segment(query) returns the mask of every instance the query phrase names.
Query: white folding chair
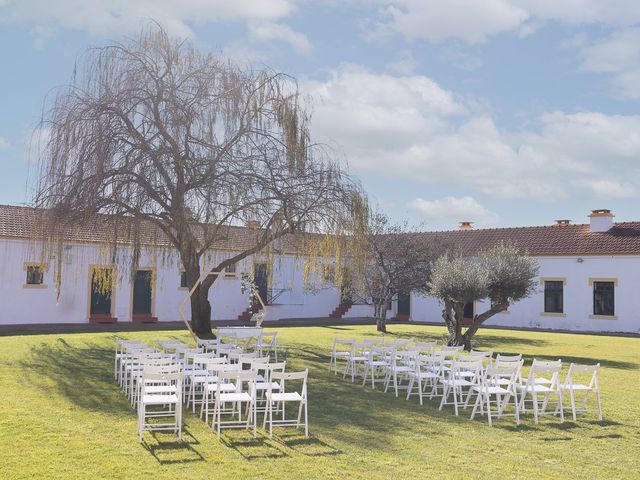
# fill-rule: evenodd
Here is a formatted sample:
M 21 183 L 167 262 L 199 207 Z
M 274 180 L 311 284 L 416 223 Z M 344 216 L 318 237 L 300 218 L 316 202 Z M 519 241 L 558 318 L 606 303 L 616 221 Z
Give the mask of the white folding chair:
M 257 416 L 256 407 L 256 373 L 252 372 L 236 370 L 237 371 L 228 370 L 218 372 L 218 381 L 215 396 L 212 427 L 216 429 L 218 440 L 220 437 L 222 428 L 244 428 L 248 429 L 253 426 L 253 436 L 256 437 L 256 420 Z M 232 392 L 227 391 L 222 387 L 226 384 L 233 384 L 236 390 Z M 242 419 L 242 405 L 246 405 L 245 419 Z M 229 402 L 234 406 L 231 410 L 224 408 Z M 228 420 L 223 420 L 222 415 L 229 415 L 232 417 Z M 236 412 L 237 407 L 237 419 L 233 418 Z
M 218 339 L 202 339 L 198 338 L 197 341 L 197 346 L 202 348 L 205 352 L 216 352 L 220 344 L 220 340 Z
M 125 347 L 125 351 L 123 352 L 119 361 L 120 368 L 119 381 L 120 387 L 124 390 L 125 395 L 130 396 L 129 385 L 130 387 L 130 374 L 135 370 L 139 370 L 137 357 L 142 354 L 152 354 L 157 352 L 153 347 L 148 347 L 145 345 L 130 345 Z
M 286 367 L 286 362 L 261 362 L 259 358 L 251 362 L 251 370 L 257 373 L 256 385 L 257 399 L 257 412 L 266 412 L 267 408 L 266 401 L 266 393 L 270 390 L 273 392 L 278 392 L 282 389 L 279 383 L 272 380 L 273 371 L 283 373 Z
M 173 348 L 176 346 L 182 345 L 186 345 L 181 340 L 175 339 L 157 339 L 156 342 L 160 349 L 164 350 L 165 351 Z
M 462 354 L 464 346 L 448 346 L 444 345 L 438 349 L 443 353 L 444 357 L 443 366 L 443 370 L 448 371 L 456 359 Z
M 534 360 L 524 384 L 517 386 L 520 397 L 520 411 L 525 413 L 527 396 L 529 397 L 532 404 L 535 423 L 539 424 L 539 416 L 547 414 L 555 415 L 559 413 L 561 423 L 564 422 L 564 415 L 562 405 L 562 389 L 560 386 L 559 376 L 562 365 L 560 360 L 551 362 L 537 362 Z M 555 398 L 556 407 L 555 411 L 547 411 L 547 408 L 553 395 Z M 539 396 L 543 397 L 541 406 L 539 402 Z
M 116 345 L 114 365 L 114 379 L 119 382 L 119 377 L 121 373 L 121 367 L 122 359 L 126 354 L 128 347 L 140 346 L 141 347 L 146 347 L 146 345 L 141 343 L 138 339 L 130 340 L 120 338 L 116 338 Z
M 483 370 L 483 360 L 480 358 L 461 357 L 454 361 L 448 371 L 446 371 L 443 380 L 443 393 L 439 409 L 442 410 L 443 406 L 449 404 L 453 404 L 456 417 L 459 412 L 459 405 L 461 404 L 466 408 L 472 387 L 479 385 Z M 449 401 L 449 395 L 453 395 L 453 401 Z
M 398 391 L 402 389 L 407 390 L 409 386 L 411 374 L 415 371 L 414 363 L 418 353 L 410 351 L 400 351 L 396 350 L 390 352 L 389 359 L 389 363 L 385 380 L 385 387 L 384 392 L 386 393 L 392 382 L 394 388 L 395 396 L 398 397 Z
M 590 365 L 583 365 L 571 363 L 566 377 L 564 382 L 561 386 L 562 390 L 569 393 L 572 414 L 574 423 L 577 419 L 577 413 L 585 413 L 588 411 L 594 411 L 598 413 L 598 419 L 602 421 L 602 414 L 600 398 L 599 380 L 598 377 L 600 364 Z M 596 404 L 595 409 L 587 409 L 587 401 L 593 392 Z M 580 406 L 576 408 L 576 394 L 582 394 L 583 398 Z
M 350 355 L 353 344 L 357 341 L 354 339 L 342 339 L 336 338 L 334 339 L 330 358 L 329 371 L 333 370 L 335 375 L 337 375 L 338 369 L 338 360 L 346 361 Z
M 138 431 L 139 441 L 142 442 L 143 431 L 172 431 L 177 434 L 180 442 L 182 438 L 182 374 L 180 365 L 175 364 L 170 366 L 146 366 L 142 374 L 140 382 L 140 393 L 137 405 L 138 413 Z M 172 422 L 153 422 L 147 420 L 173 418 Z
M 288 426 L 299 428 L 304 425 L 305 433 L 305 437 L 308 437 L 308 400 L 307 387 L 308 369 L 300 372 L 291 372 L 289 373 L 274 371 L 271 376 L 271 381 L 280 385 L 280 391 L 276 392 L 271 389 L 268 389 L 266 398 L 267 402 L 267 409 L 263 421 L 263 429 L 269 422 L 269 435 L 272 439 L 274 426 L 279 426 L 283 427 Z M 299 403 L 297 419 L 286 419 L 286 403 Z M 299 391 L 286 391 L 286 382 L 291 382 L 300 380 L 302 384 Z M 277 413 L 274 408 L 277 403 L 282 403 L 281 412 L 281 419 L 274 419 L 274 413 Z M 304 421 L 302 416 L 304 410 Z
M 402 350 L 408 348 L 413 342 L 414 338 L 412 337 L 413 338 L 405 339 L 401 338 L 393 340 L 392 344 L 396 349 L 397 350 Z
M 365 353 L 367 358 L 364 362 L 363 387 L 366 383 L 368 378 L 370 378 L 372 388 L 375 389 L 375 384 L 378 382 L 382 383 L 386 382 L 387 370 L 389 366 L 388 354 L 395 352 L 394 348 L 381 346 L 372 345 L 368 352 Z
M 350 374 L 353 383 L 355 381 L 355 377 L 358 376 L 359 366 L 362 366 L 362 371 L 364 371 L 364 362 L 368 359 L 367 354 L 372 345 L 371 343 L 365 342 L 360 343 L 353 343 L 351 349 L 350 354 L 348 355 L 345 369 L 343 373 L 343 378 Z
M 420 353 L 425 354 L 429 354 L 433 351 L 432 350 L 436 348 L 438 343 L 437 341 L 428 341 L 430 342 L 422 341 L 416 341 L 414 344 L 415 349 L 419 351 Z
M 240 365 L 240 369 L 243 369 L 243 365 L 250 365 L 251 361 L 259 357 L 258 352 L 250 352 L 246 353 L 239 350 L 232 352 L 227 357 L 230 363 L 237 363 Z
M 205 393 L 205 387 L 209 375 L 207 369 L 209 365 L 213 365 L 226 364 L 228 360 L 224 357 L 216 357 L 214 352 L 198 354 L 194 356 L 193 361 L 194 368 L 185 375 L 185 382 L 189 383 L 188 393 L 186 401 L 187 409 L 191 404 L 192 412 L 195 413 L 198 399 L 202 405 L 202 397 Z
M 133 353 L 127 366 L 127 377 L 128 385 L 126 392 L 130 400 L 132 406 L 136 405 L 139 391 L 139 382 L 145 366 L 156 365 L 158 366 L 169 365 L 176 363 L 172 355 L 169 355 L 162 352 L 153 352 L 137 351 Z
M 512 363 L 519 363 L 522 359 L 522 354 L 514 355 L 509 355 L 497 354 L 495 358 L 494 358 L 492 362 L 492 366 L 508 366 Z
M 522 361 L 507 366 L 497 367 L 488 366 L 483 373 L 479 385 L 475 385 L 471 387 L 471 395 L 476 394 L 476 401 L 470 418 L 472 421 L 479 408 L 481 414 L 486 413 L 489 426 L 492 426 L 492 420 L 493 416 L 491 406 L 494 403 L 496 410 L 496 416 L 501 417 L 507 415 L 513 415 L 517 424 L 520 425 L 519 408 L 519 404 L 516 387 Z M 514 414 L 505 414 L 505 410 L 509 405 L 511 398 L 514 409 Z
M 200 416 L 204 418 L 205 423 L 209 423 L 210 407 L 211 403 L 215 401 L 215 397 L 218 392 L 231 393 L 236 392 L 236 383 L 222 380 L 219 374 L 231 372 L 236 373 L 240 372 L 240 364 L 221 363 L 207 362 L 205 365 L 207 373 L 203 387 L 203 394 L 201 398 L 201 407 Z
M 486 359 L 487 361 L 487 365 L 491 365 L 491 364 L 493 360 L 493 351 L 484 351 L 472 350 L 467 353 L 467 357 L 470 358 L 477 358 Z
M 263 332 L 258 338 L 257 342 L 252 345 L 254 349 L 258 354 L 260 356 L 269 356 L 273 353 L 275 362 L 278 362 L 277 347 L 277 332 Z
M 414 385 L 418 388 L 416 393 L 419 397 L 420 405 L 423 405 L 423 397 L 429 388 L 429 398 L 433 398 L 434 395 L 437 395 L 437 387 L 440 381 L 443 377 L 443 372 L 442 368 L 444 356 L 441 352 L 433 352 L 428 355 L 417 355 L 414 365 L 414 371 L 410 373 L 410 379 L 407 391 L 407 401 L 413 394 Z

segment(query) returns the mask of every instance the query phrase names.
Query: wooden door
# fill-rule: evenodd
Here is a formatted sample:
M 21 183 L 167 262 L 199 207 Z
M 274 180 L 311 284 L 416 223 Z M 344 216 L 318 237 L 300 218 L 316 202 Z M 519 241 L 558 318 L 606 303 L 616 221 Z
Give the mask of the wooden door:
M 95 268 L 92 272 L 91 284 L 90 307 L 90 315 L 95 315 L 110 316 L 112 305 L 113 270 L 109 268 Z
M 152 315 L 152 271 L 148 270 L 138 270 L 135 274 L 133 290 L 133 309 L 132 313 L 135 315 Z

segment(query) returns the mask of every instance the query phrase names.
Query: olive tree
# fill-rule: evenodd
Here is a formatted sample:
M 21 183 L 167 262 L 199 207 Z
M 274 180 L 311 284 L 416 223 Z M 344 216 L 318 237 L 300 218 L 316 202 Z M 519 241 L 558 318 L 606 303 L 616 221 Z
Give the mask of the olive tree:
M 526 255 L 520 255 L 514 245 L 499 244 L 491 248 L 481 252 L 476 256 L 465 256 L 450 253 L 439 258 L 434 263 L 428 288 L 429 294 L 440 299 L 443 304 L 443 318 L 448 329 L 450 345 L 463 345 L 467 350 L 471 348 L 471 340 L 481 325 L 494 315 L 507 309 L 511 304 L 529 296 L 535 291 L 535 278 L 538 274 L 538 266 L 536 260 Z M 464 304 L 489 299 L 490 305 L 487 310 L 474 316 L 472 324 L 463 332 Z
M 88 50 L 75 70 L 70 84 L 57 89 L 46 101 L 40 132 L 49 132 L 40 156 L 40 172 L 34 204 L 51 212 L 51 224 L 57 227 L 87 222 L 99 212 L 151 225 L 162 233 L 179 254 L 189 288 L 195 288 L 191 301 L 192 327 L 200 335 L 211 335 L 208 293 L 217 276 L 212 274 L 199 284 L 204 254 L 227 240 L 232 226 L 253 223 L 249 244 L 211 267 L 215 273 L 261 251 L 283 236 L 301 231 L 328 234 L 359 204 L 360 188 L 309 136 L 309 116 L 293 78 L 270 70 L 245 70 L 224 59 L 197 50 L 191 43 L 170 37 L 159 25 L 151 24 L 137 39 Z

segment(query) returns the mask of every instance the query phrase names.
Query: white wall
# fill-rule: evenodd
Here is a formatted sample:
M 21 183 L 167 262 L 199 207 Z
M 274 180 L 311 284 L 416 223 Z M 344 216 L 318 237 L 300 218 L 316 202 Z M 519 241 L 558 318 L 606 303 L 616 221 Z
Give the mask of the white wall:
M 0 309 L 0 324 L 41 323 L 88 323 L 89 281 L 90 265 L 111 265 L 112 252 L 94 245 L 72 244 L 63 250 L 63 277 L 60 295 L 57 299 L 53 282 L 57 252 L 43 250 L 42 245 L 27 241 L 0 239 L 0 263 L 2 270 L 0 277 L 0 301 L 4 308 Z M 304 286 L 301 261 L 290 255 L 274 258 L 271 288 L 285 290 L 267 310 L 266 320 L 307 317 L 327 317 L 339 303 L 339 290 L 326 287 L 307 291 Z M 151 268 L 155 269 L 154 315 L 161 321 L 179 321 L 178 307 L 188 294 L 187 290 L 180 287 L 181 266 L 177 254 L 170 250 L 142 250 L 138 264 L 140 269 Z M 249 305 L 249 292 L 241 293 L 241 280 L 237 278 L 218 278 L 209 292 L 213 320 L 235 320 Z M 114 293 L 114 307 L 112 314 L 121 322 L 131 321 L 132 288 L 130 279 L 131 272 L 125 260 L 131 253 L 130 248 L 119 248 L 116 258 L 116 287 Z M 41 262 L 49 266 L 44 278 L 45 288 L 25 288 L 26 279 L 25 262 Z M 233 253 L 229 252 L 216 252 L 203 262 L 207 268 Z M 238 272 L 251 270 L 252 259 L 246 259 L 237 266 Z M 188 302 L 185 309 L 186 318 L 191 315 Z
M 511 306 L 508 313 L 499 314 L 488 320 L 487 325 L 527 327 L 587 331 L 640 332 L 640 256 L 585 256 L 580 263 L 577 257 L 538 257 L 541 277 L 567 278 L 564 293 L 564 316 L 543 316 L 543 289 L 541 285 L 534 295 Z M 72 244 L 62 251 L 63 279 L 60 295 L 57 299 L 53 283 L 57 252 L 43 252 L 42 246 L 28 241 L 0 239 L 0 305 L 0 324 L 39 323 L 88 323 L 89 269 L 91 265 L 110 264 L 111 252 L 96 245 Z M 327 317 L 340 303 L 339 289 L 318 285 L 312 292 L 304 286 L 302 262 L 290 255 L 274 258 L 271 287 L 285 290 L 267 310 L 266 321 L 286 318 Z M 156 271 L 154 315 L 161 321 L 179 321 L 178 307 L 188 293 L 180 287 L 180 266 L 178 256 L 171 250 L 143 251 L 139 263 L 140 268 L 153 267 Z M 213 320 L 236 319 L 248 306 L 248 292 L 241 293 L 241 280 L 219 278 L 210 291 Z M 618 285 L 615 290 L 615 319 L 592 319 L 593 291 L 588 278 L 616 278 Z M 131 321 L 131 294 L 130 269 L 116 266 L 117 274 L 114 315 L 122 322 Z M 438 300 L 411 293 L 411 320 L 415 322 L 441 322 L 441 306 Z M 40 262 L 44 257 L 48 266 L 45 278 L 46 288 L 25 288 L 26 278 L 24 262 Z M 373 315 L 373 307 L 366 305 L 353 305 L 344 318 L 369 317 Z M 246 259 L 236 271 L 249 271 L 254 259 Z M 121 260 L 132 252 L 127 248 L 119 248 L 117 258 Z M 230 252 L 216 252 L 211 255 L 226 258 Z M 395 303 L 387 318 L 396 314 Z M 476 307 L 477 312 L 485 309 L 480 302 Z M 208 259 L 207 267 L 220 258 Z M 188 304 L 185 313 L 189 317 Z
M 563 294 L 564 316 L 544 316 L 544 294 L 543 285 L 539 285 L 536 293 L 530 297 L 512 305 L 507 312 L 496 315 L 487 321 L 487 325 L 586 331 L 619 332 L 640 332 L 640 256 L 586 256 L 582 257 L 538 257 L 541 278 L 567 278 Z M 589 284 L 589 278 L 617 278 L 618 285 L 615 289 L 615 315 L 618 319 L 598 319 L 590 318 L 593 313 L 593 288 Z M 432 299 L 424 298 L 416 301 L 415 294 L 412 298 L 412 321 L 441 321 L 441 305 Z M 484 311 L 488 305 L 477 302 L 476 313 Z

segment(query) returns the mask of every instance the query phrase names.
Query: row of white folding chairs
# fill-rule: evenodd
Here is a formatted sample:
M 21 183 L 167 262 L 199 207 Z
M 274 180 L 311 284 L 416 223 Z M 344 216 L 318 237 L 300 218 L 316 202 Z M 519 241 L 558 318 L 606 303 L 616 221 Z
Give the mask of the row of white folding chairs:
M 285 372 L 285 362 L 267 363 L 252 360 L 250 369 L 243 369 L 241 363 L 232 364 L 226 363 L 205 363 L 207 373 L 203 381 L 203 389 L 201 397 L 201 417 L 215 429 L 219 438 L 222 428 L 253 428 L 254 438 L 258 422 L 257 413 L 263 413 L 263 429 L 269 423 L 269 437 L 273 437 L 273 426 L 292 426 L 297 428 L 304 427 L 305 436 L 308 437 L 308 405 L 307 384 L 308 370 L 297 372 Z M 286 403 L 298 403 L 298 412 L 295 418 L 286 418 Z M 301 381 L 300 388 L 293 391 L 287 391 L 286 382 Z M 243 419 L 241 406 L 245 406 L 245 414 Z M 274 414 L 280 414 L 280 418 L 274 418 Z
M 334 371 L 336 375 L 338 372 L 338 361 L 346 361 L 345 368 L 343 372 L 344 376 L 351 374 L 353 377 L 357 376 L 357 362 L 363 363 L 367 353 L 372 347 L 379 346 L 394 348 L 397 350 L 416 349 L 427 352 L 436 346 L 438 342 L 414 342 L 413 338 L 406 339 L 402 338 L 394 339 L 390 342 L 385 343 L 383 338 L 379 337 L 366 337 L 359 342 L 355 338 L 347 339 L 343 339 L 335 338 L 330 356 L 329 369 Z
M 263 427 L 269 419 L 270 436 L 274 426 L 303 426 L 308 436 L 307 389 L 306 384 L 307 372 L 284 373 L 285 363 L 270 363 L 269 357 L 257 357 L 257 352 L 241 355 L 236 359 L 236 363 L 230 363 L 227 357 L 217 357 L 218 352 L 203 353 L 203 349 L 182 349 L 179 342 L 159 341 L 159 345 L 171 353 L 157 351 L 138 341 L 118 340 L 115 371 L 120 371 L 119 363 L 123 365 L 122 384 L 126 393 L 130 395 L 132 404 L 137 404 L 140 418 L 139 425 L 139 436 L 144 429 L 169 429 L 165 424 L 159 428 L 152 428 L 144 420 L 150 416 L 145 413 L 147 405 L 158 405 L 157 400 L 168 400 L 169 412 L 175 414 L 175 397 L 157 397 L 163 394 L 173 394 L 178 387 L 177 399 L 182 403 L 184 384 L 190 384 L 188 400 L 195 411 L 197 385 L 201 383 L 201 416 L 206 412 L 205 421 L 209 421 L 209 407 L 213 401 L 212 428 L 217 424 L 218 436 L 221 427 L 245 425 L 241 422 L 230 420 L 225 422 L 221 418 L 224 413 L 240 413 L 240 405 L 246 402 L 248 425 L 253 425 L 255 436 L 256 412 L 264 412 Z M 159 384 L 148 386 L 147 374 L 150 368 L 153 375 L 159 375 L 158 369 L 180 370 L 180 381 L 172 384 L 167 393 Z M 285 418 L 285 406 L 287 402 L 299 402 L 298 417 L 294 420 Z M 301 392 L 289 392 L 285 391 L 285 380 L 302 380 Z M 244 392 L 241 386 L 246 380 L 249 387 Z M 281 413 L 281 419 L 273 419 L 273 413 Z M 231 409 L 224 410 L 227 402 L 232 402 Z M 239 374 L 235 383 L 227 380 Z M 252 367 L 248 370 L 241 370 L 247 363 Z M 176 357 L 175 352 L 183 352 L 182 358 Z M 304 422 L 300 417 L 304 410 Z
M 499 355 L 494 359 L 492 352 L 473 351 L 461 357 L 462 347 L 437 347 L 434 341 L 403 345 L 398 349 L 397 341 L 386 345 L 379 342 L 363 342 L 357 343 L 353 340 L 336 340 L 329 365 L 337 374 L 337 362 L 342 356 L 346 361 L 343 377 L 350 373 L 353 382 L 359 362 L 363 367 L 363 385 L 370 380 L 373 388 L 378 381 L 383 382 L 386 392 L 392 383 L 397 397 L 399 389 L 407 389 L 407 399 L 412 395 L 415 386 L 422 405 L 424 393 L 429 389 L 429 398 L 441 397 L 440 409 L 447 404 L 453 404 L 457 416 L 460 403 L 466 408 L 473 394 L 476 398 L 472 418 L 480 408 L 481 415 L 486 408 L 489 423 L 491 424 L 491 401 L 494 396 L 499 416 L 503 416 L 509 401 L 513 399 L 516 421 L 519 422 L 519 413 L 524 410 L 527 399 L 532 405 L 536 424 L 540 415 L 551 413 L 563 418 L 562 395 L 565 391 L 569 393 L 573 417 L 588 410 L 586 406 L 590 396 L 595 396 L 597 418 L 602 419 L 598 379 L 599 365 L 583 365 L 571 364 L 564 383 L 560 383 L 561 362 L 546 362 L 534 361 L 526 381 L 521 377 L 522 355 L 511 356 Z M 339 344 L 351 346 L 350 350 L 341 350 L 347 354 L 339 355 Z M 552 411 L 547 410 L 552 397 L 557 408 Z M 584 383 L 574 381 L 577 375 L 587 376 Z M 581 405 L 576 406 L 576 397 L 579 393 L 583 395 Z
M 571 363 L 563 381 L 561 381 L 562 360 L 548 361 L 534 359 L 526 377 L 522 376 L 523 361 L 521 355 L 511 356 L 498 356 L 492 363 L 485 367 L 478 361 L 463 357 L 455 361 L 448 375 L 442 375 L 444 388 L 440 408 L 447 403 L 453 403 L 456 416 L 459 405 L 464 400 L 465 409 L 474 395 L 476 399 L 471 416 L 472 420 L 479 409 L 481 414 L 486 412 L 489 424 L 492 424 L 491 404 L 495 404 L 498 417 L 505 415 L 505 409 L 511 402 L 516 423 L 520 424 L 520 414 L 527 412 L 527 404 L 531 405 L 535 423 L 539 424 L 539 418 L 543 415 L 555 415 L 564 423 L 564 396 L 568 393 L 573 420 L 577 421 L 577 413 L 583 414 L 589 411 L 597 413 L 598 419 L 602 421 L 599 381 L 598 377 L 600 364 L 584 365 Z M 592 408 L 588 408 L 588 402 L 592 397 L 596 405 Z M 448 402 L 449 395 L 453 395 L 453 402 Z M 580 404 L 576 405 L 576 400 L 579 396 Z
M 198 341 L 204 352 L 187 351 L 184 356 L 185 372 L 185 384 L 188 389 L 186 399 L 187 407 L 191 406 L 195 414 L 198 402 L 200 406 L 200 415 L 208 424 L 210 415 L 212 427 L 217 424 L 219 430 L 223 425 L 241 427 L 244 421 L 238 422 L 229 419 L 225 424 L 221 417 L 224 413 L 240 413 L 240 405 L 235 405 L 232 399 L 237 398 L 239 403 L 246 402 L 247 414 L 253 409 L 255 413 L 264 413 L 263 426 L 268 422 L 270 435 L 274 426 L 303 426 L 308 437 L 308 426 L 306 372 L 285 372 L 286 362 L 271 362 L 270 353 L 276 354 L 274 333 L 273 339 L 269 341 L 270 348 L 262 349 L 260 342 L 253 344 L 254 350 L 250 352 L 245 351 L 244 345 L 232 342 L 228 343 L 217 341 Z M 295 420 L 286 419 L 286 402 L 295 402 L 299 403 L 298 416 Z M 285 392 L 285 382 L 287 380 L 302 380 L 299 391 Z M 234 376 L 237 372 L 240 376 L 237 382 L 227 382 L 225 377 Z M 256 428 L 255 414 L 252 421 L 249 415 L 246 420 Z M 281 419 L 273 419 L 273 413 L 280 413 Z M 232 401 L 231 409 L 225 409 L 225 404 Z M 252 383 L 251 373 L 255 373 L 255 383 Z M 248 388 L 243 391 L 242 386 L 246 383 Z M 300 418 L 304 412 L 304 421 Z
M 233 334 L 229 334 L 213 339 L 197 339 L 197 345 L 205 347 L 208 351 L 234 347 L 243 349 L 245 351 L 255 351 L 261 356 L 273 356 L 275 361 L 278 361 L 277 336 L 277 332 L 262 332 L 254 337 L 242 337 Z

